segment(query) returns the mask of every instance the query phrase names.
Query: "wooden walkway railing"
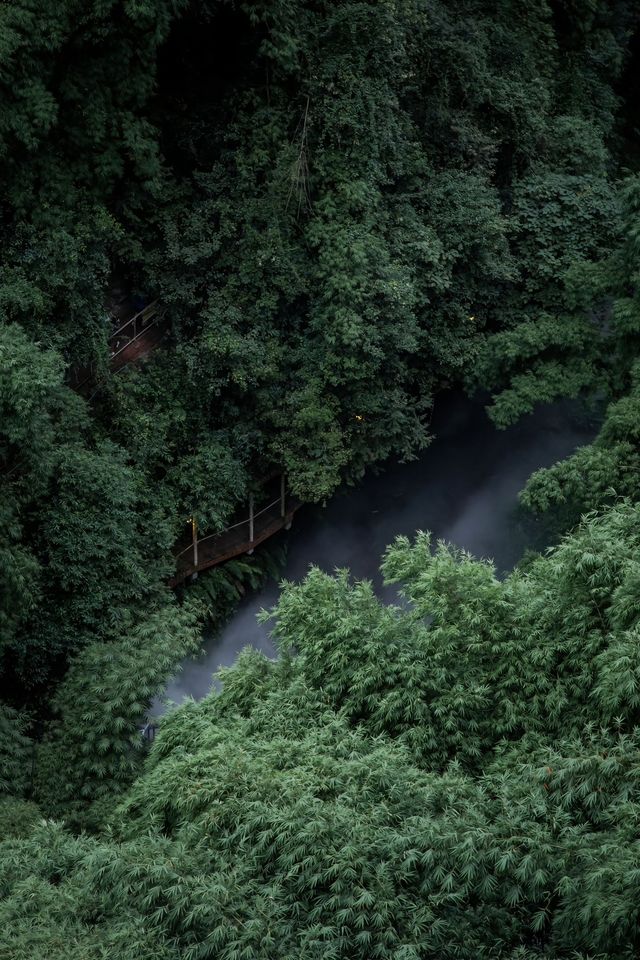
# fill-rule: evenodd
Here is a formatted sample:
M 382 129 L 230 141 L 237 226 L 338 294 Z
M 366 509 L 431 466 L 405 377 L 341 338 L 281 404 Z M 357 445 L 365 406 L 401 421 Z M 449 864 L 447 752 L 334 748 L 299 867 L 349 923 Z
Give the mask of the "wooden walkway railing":
M 108 338 L 110 371 L 116 373 L 130 363 L 150 353 L 160 342 L 167 331 L 166 310 L 158 301 L 154 301 L 123 323 Z M 70 386 L 83 394 L 89 392 L 96 379 L 96 371 L 93 366 L 71 368 L 69 380 Z
M 164 322 L 166 315 L 166 310 L 158 301 L 154 301 L 132 317 L 115 330 L 109 338 L 110 354 L 110 364 L 112 372 L 116 372 L 132 360 L 138 358 L 155 347 L 166 331 L 166 326 Z
M 194 522 L 188 543 L 181 542 L 175 547 L 176 571 L 169 584 L 174 587 L 190 578 L 195 579 L 198 573 L 244 553 L 252 553 L 255 547 L 282 529 L 291 527 L 293 516 L 302 503 L 287 492 L 285 475 L 278 477 L 279 493 L 264 506 L 254 494 L 250 496 L 247 512 L 225 529 L 200 538 Z M 152 351 L 161 341 L 168 329 L 166 310 L 158 301 L 154 301 L 119 326 L 109 337 L 109 360 L 111 372 L 116 373 L 127 365 Z M 88 368 L 74 368 L 70 375 L 70 385 L 79 392 L 89 393 L 96 380 L 95 370 Z M 268 495 L 271 487 L 266 484 L 256 496 Z
M 176 555 L 176 572 L 169 584 L 174 587 L 188 579 L 195 579 L 198 573 L 245 553 L 252 553 L 255 547 L 281 530 L 290 528 L 294 514 L 302 504 L 297 498 L 289 494 L 286 487 L 286 478 L 283 473 L 279 478 L 280 491 L 278 497 L 256 510 L 256 495 L 250 495 L 246 514 L 242 515 L 229 526 L 221 531 L 199 538 L 196 523 L 191 520 L 191 538 L 188 544 L 178 544 Z

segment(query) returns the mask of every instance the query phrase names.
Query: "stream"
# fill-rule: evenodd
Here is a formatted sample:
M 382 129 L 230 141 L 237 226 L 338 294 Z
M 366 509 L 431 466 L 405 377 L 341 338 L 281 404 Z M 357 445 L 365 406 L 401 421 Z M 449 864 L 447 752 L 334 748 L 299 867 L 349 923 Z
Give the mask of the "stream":
M 507 572 L 518 560 L 529 543 L 516 515 L 517 495 L 534 469 L 557 462 L 594 437 L 597 427 L 570 401 L 543 406 L 507 430 L 497 431 L 486 416 L 483 399 L 451 394 L 438 399 L 431 427 L 435 440 L 414 462 L 389 464 L 378 474 L 369 473 L 357 487 L 347 487 L 337 493 L 325 508 L 309 506 L 297 512 L 289 537 L 288 556 L 282 579 L 300 581 L 313 564 L 329 572 L 347 566 L 355 579 L 371 579 L 377 594 L 386 602 L 394 602 L 397 587 L 383 586 L 378 564 L 386 547 L 399 533 L 413 536 L 416 530 L 430 530 L 433 535 L 495 562 L 498 572 Z M 273 658 L 276 654 L 267 626 L 256 623 L 257 612 L 277 602 L 278 586 L 272 582 L 244 600 L 222 631 L 205 634 L 201 656 L 184 661 L 181 672 L 168 684 L 164 697 L 179 704 L 188 695 L 198 700 L 211 691 L 213 675 L 219 667 L 232 665 L 241 649 L 249 644 Z M 157 716 L 167 708 L 156 700 L 152 713 Z

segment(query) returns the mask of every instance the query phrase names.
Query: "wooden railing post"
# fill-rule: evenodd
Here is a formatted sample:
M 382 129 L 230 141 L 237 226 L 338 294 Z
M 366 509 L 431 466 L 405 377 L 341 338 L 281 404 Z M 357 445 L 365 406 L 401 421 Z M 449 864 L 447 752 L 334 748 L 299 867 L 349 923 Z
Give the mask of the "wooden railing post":
M 198 573 L 198 543 L 197 522 L 195 517 L 191 517 L 193 552 L 193 558 L 194 572 L 191 579 L 197 579 Z
M 254 538 L 254 496 L 252 492 L 249 496 L 249 540 L 252 545 Z
M 281 474 L 280 497 L 280 508 L 281 518 L 285 518 L 285 508 L 286 486 L 286 481 L 285 474 L 283 473 Z

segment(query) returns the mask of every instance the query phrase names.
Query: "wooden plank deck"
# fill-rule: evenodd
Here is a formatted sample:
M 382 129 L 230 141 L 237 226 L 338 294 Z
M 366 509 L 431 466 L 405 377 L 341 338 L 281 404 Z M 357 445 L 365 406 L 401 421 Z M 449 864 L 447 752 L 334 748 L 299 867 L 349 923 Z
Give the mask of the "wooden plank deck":
M 109 367 L 112 374 L 117 373 L 128 365 L 147 355 L 155 349 L 168 331 L 169 326 L 165 312 L 158 303 L 154 302 L 119 326 L 109 338 Z M 101 380 L 92 367 L 75 367 L 69 371 L 69 385 L 84 396 L 90 395 Z
M 116 373 L 129 364 L 145 356 L 157 347 L 167 332 L 167 322 L 157 322 L 140 333 L 135 340 L 131 340 L 118 348 L 118 352 L 112 357 L 110 364 L 111 372 Z
M 192 545 L 184 546 L 176 557 L 176 573 L 169 583 L 173 588 L 195 574 L 238 556 L 251 552 L 255 547 L 281 530 L 290 526 L 295 513 L 303 504 L 294 497 L 288 497 L 284 515 L 282 515 L 279 502 L 257 516 L 254 522 L 254 537 L 250 539 L 248 518 L 239 522 L 232 527 L 219 533 L 198 540 L 198 563 L 195 567 Z

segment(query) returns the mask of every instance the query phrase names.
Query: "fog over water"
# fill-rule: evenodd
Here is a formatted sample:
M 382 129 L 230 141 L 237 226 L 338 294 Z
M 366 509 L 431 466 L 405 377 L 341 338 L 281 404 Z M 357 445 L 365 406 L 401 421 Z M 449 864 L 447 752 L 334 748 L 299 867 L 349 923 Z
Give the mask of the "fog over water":
M 416 461 L 405 464 L 391 463 L 380 475 L 367 475 L 358 487 L 343 489 L 324 507 L 306 507 L 296 514 L 289 540 L 288 560 L 282 578 L 295 581 L 303 579 L 312 564 L 329 572 L 347 566 L 355 579 L 371 579 L 380 598 L 392 603 L 396 596 L 396 587 L 383 587 L 378 564 L 386 547 L 398 534 L 414 535 L 416 530 L 430 530 L 435 539 L 444 539 L 481 557 L 494 559 L 499 572 L 510 569 L 528 545 L 514 515 L 518 494 L 532 471 L 563 458 L 595 435 L 595 426 L 575 416 L 575 405 L 565 403 L 542 406 L 509 430 L 497 431 L 487 418 L 482 400 L 453 395 L 439 398 L 431 426 L 435 439 Z M 220 666 L 231 665 L 241 649 L 249 644 L 270 656 L 276 656 L 267 627 L 256 623 L 256 613 L 276 603 L 279 588 L 273 583 L 245 600 L 220 634 L 205 636 L 202 657 L 184 662 L 182 672 L 167 686 L 166 697 L 178 703 L 187 695 L 200 699 L 211 690 L 212 676 Z M 155 703 L 153 713 L 157 715 L 163 709 Z

